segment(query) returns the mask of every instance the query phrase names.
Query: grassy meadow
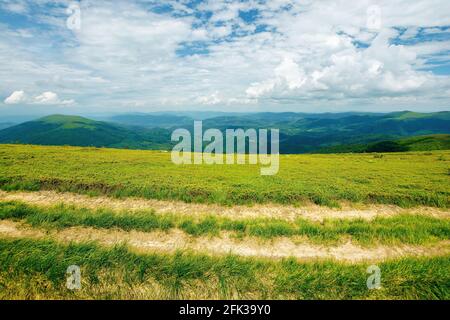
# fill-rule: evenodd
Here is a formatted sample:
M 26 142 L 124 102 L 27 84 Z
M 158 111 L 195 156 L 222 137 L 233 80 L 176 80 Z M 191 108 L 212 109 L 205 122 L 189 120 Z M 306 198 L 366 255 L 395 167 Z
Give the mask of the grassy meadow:
M 308 202 L 329 206 L 339 206 L 340 201 L 393 204 L 405 207 L 422 205 L 446 208 L 450 205 L 450 151 L 445 151 L 378 154 L 285 155 L 280 155 L 280 169 L 278 174 L 273 176 L 260 176 L 258 165 L 174 165 L 171 161 L 170 152 L 125 150 L 97 148 L 32 146 L 28 145 L 0 145 L 0 188 L 7 190 L 36 190 L 45 189 L 86 193 L 94 195 L 103 194 L 119 197 L 133 196 L 158 199 L 173 199 L 188 202 L 216 203 L 229 205 L 273 202 L 283 204 L 300 204 Z
M 182 252 L 170 255 L 158 254 L 143 255 L 132 251 L 123 246 L 106 249 L 94 244 L 77 244 L 61 245 L 52 241 L 18 240 L 0 240 L 0 299 L 26 298 L 31 299 L 48 298 L 81 299 L 95 298 L 100 299 L 450 299 L 450 275 L 448 268 L 450 261 L 448 257 L 430 258 L 432 259 L 408 258 L 379 264 L 382 273 L 382 288 L 377 290 L 367 290 L 366 284 L 368 264 L 351 265 L 327 261 L 303 262 L 287 259 L 278 262 L 261 259 L 244 259 L 232 255 L 220 258 Z M 69 291 L 65 286 L 67 266 L 79 263 L 83 261 L 82 274 L 82 288 L 78 291 Z
M 127 150 L 84 147 L 61 147 L 22 145 L 0 145 L 0 187 L 4 194 L 13 194 L 17 191 L 40 198 L 39 190 L 80 193 L 102 201 L 98 196 L 104 195 L 130 201 L 127 197 L 183 201 L 189 203 L 205 203 L 210 213 L 186 212 L 161 212 L 151 207 L 135 210 L 110 206 L 90 208 L 64 202 L 65 193 L 59 194 L 58 202 L 43 204 L 25 197 L 21 200 L 0 200 L 0 299 L 450 299 L 450 220 L 447 215 L 450 202 L 450 151 L 368 154 L 280 155 L 280 170 L 276 176 L 261 176 L 257 165 L 173 165 L 168 152 Z M 244 204 L 249 212 L 259 203 L 267 210 L 276 210 L 267 203 L 275 203 L 285 209 L 288 205 L 337 212 L 371 210 L 369 204 L 379 204 L 381 208 L 403 207 L 399 212 L 367 219 L 338 216 L 316 220 L 306 217 L 288 219 L 278 213 L 271 217 L 247 216 L 232 217 L 215 214 L 214 208 L 231 208 Z M 80 265 L 83 285 L 79 291 L 66 288 L 66 268 L 71 265 Z M 369 290 L 366 282 L 369 276 L 367 268 L 374 264 L 381 269 L 381 289 Z M 150 244 L 168 245 L 165 239 L 191 241 L 191 247 L 182 243 L 172 250 L 156 250 Z M 236 251 L 214 251 L 214 245 L 231 245 Z M 264 254 L 269 248 L 290 253 L 283 256 Z M 256 250 L 249 256 L 245 250 Z M 311 202 L 321 206 L 310 206 Z
M 179 216 L 175 214 L 158 214 L 153 211 L 128 212 L 124 211 L 120 212 L 104 209 L 92 210 L 61 205 L 43 208 L 33 206 L 20 202 L 0 202 L 0 220 L 8 220 L 22 221 L 32 226 L 47 229 L 61 229 L 80 226 L 102 229 L 118 229 L 126 231 L 138 231 L 149 232 L 157 230 L 166 231 L 173 229 L 178 229 L 192 236 L 219 236 L 221 232 L 231 232 L 236 238 L 255 237 L 263 239 L 275 239 L 279 237 L 286 237 L 303 236 L 313 243 L 324 244 L 337 244 L 342 243 L 351 238 L 353 242 L 366 246 L 384 244 L 409 244 L 422 245 L 450 239 L 450 220 L 446 220 L 429 216 L 404 214 L 391 217 L 378 217 L 371 221 L 365 221 L 361 219 L 346 220 L 342 219 L 329 219 L 322 222 L 315 222 L 300 218 L 291 222 L 280 219 L 257 218 L 233 220 L 212 215 L 204 217 L 188 216 Z

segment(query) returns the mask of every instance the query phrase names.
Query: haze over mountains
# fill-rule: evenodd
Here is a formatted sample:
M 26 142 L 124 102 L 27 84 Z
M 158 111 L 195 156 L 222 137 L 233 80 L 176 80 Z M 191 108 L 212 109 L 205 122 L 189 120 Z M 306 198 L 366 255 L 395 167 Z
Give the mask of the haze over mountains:
M 143 114 L 122 114 L 113 116 L 102 122 L 78 116 L 53 115 L 15 125 L 0 123 L 0 143 L 17 143 L 51 145 L 65 145 L 164 150 L 170 149 L 174 144 L 170 139 L 172 131 L 177 128 L 192 130 L 194 120 L 202 119 L 204 130 L 215 127 L 220 130 L 242 128 L 280 128 L 280 153 L 332 152 L 367 152 L 376 147 L 377 142 L 399 139 L 398 145 L 381 144 L 381 151 L 386 147 L 390 151 L 449 149 L 450 112 L 420 113 L 405 111 L 384 114 L 372 113 L 331 113 L 317 114 L 295 113 L 251 113 L 247 114 L 207 113 L 165 113 Z

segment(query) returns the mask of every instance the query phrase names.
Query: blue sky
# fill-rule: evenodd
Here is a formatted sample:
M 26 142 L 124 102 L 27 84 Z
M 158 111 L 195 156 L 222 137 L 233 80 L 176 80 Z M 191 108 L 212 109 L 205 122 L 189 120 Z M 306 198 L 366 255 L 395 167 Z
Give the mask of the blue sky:
M 127 1 L 1 0 L 0 8 L 0 114 L 56 112 L 64 113 L 111 112 L 182 110 L 335 112 L 346 111 L 369 111 L 380 112 L 406 109 L 420 111 L 449 110 L 450 94 L 450 2 L 440 0 L 424 0 L 418 1 L 396 0 L 386 1 L 364 0 L 353 3 L 346 1 L 275 0 L 235 1 L 227 0 L 205 1 Z

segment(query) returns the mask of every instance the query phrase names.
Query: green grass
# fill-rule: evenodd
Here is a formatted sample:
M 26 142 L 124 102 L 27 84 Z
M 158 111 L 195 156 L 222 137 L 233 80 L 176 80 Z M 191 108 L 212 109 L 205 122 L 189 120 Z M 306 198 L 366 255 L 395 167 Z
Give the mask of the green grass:
M 48 228 L 65 228 L 75 226 L 83 226 L 101 228 L 119 228 L 127 231 L 132 230 L 146 231 L 159 230 L 167 230 L 175 227 L 176 217 L 171 215 L 157 215 L 152 211 L 145 211 L 129 213 L 124 212 L 118 213 L 106 209 L 92 210 L 81 208 L 80 209 L 69 206 L 62 205 L 49 208 L 41 208 L 23 203 L 19 202 L 0 202 L 0 219 L 15 219 L 24 220 L 33 226 Z
M 311 201 L 321 205 L 338 206 L 340 201 L 393 204 L 405 207 L 423 205 L 448 208 L 450 203 L 449 151 L 442 151 L 419 153 L 392 153 L 379 157 L 369 154 L 309 155 L 280 155 L 280 172 L 274 176 L 261 176 L 258 165 L 175 165 L 171 162 L 170 153 L 164 152 L 72 147 L 57 147 L 14 145 L 0 145 L 0 188 L 7 190 L 33 190 L 46 189 L 84 193 L 96 195 L 103 194 L 119 197 L 133 196 L 158 199 L 173 199 L 188 202 L 204 202 L 230 205 L 274 202 L 284 204 L 296 204 Z
M 360 144 L 347 144 L 330 146 L 319 149 L 317 153 L 346 153 L 383 152 L 417 151 L 427 151 L 450 150 L 450 134 L 435 134 L 431 135 L 424 135 L 402 138 L 378 141 L 379 142 Z
M 189 253 L 140 255 L 133 252 L 123 246 L 106 249 L 94 244 L 75 244 L 63 245 L 47 240 L 8 240 L 0 239 L 0 299 L 14 299 L 93 298 L 97 299 L 130 298 L 145 298 L 149 299 L 168 298 L 206 298 L 295 299 L 450 299 L 450 288 L 449 257 L 433 258 L 429 259 L 411 258 L 377 264 L 381 270 L 381 290 L 368 290 L 366 285 L 368 264 L 351 265 L 332 262 L 298 262 L 292 259 L 277 261 L 241 258 L 235 256 L 211 257 Z M 67 267 L 71 265 L 79 265 L 81 269 L 82 289 L 78 291 L 71 291 L 65 288 Z
M 292 222 L 278 219 L 261 218 L 234 220 L 225 217 L 209 216 L 198 217 L 192 216 L 181 216 L 173 214 L 157 214 L 153 211 L 128 212 L 124 211 L 118 212 L 104 209 L 92 210 L 61 205 L 47 208 L 32 206 L 19 202 L 0 202 L 0 219 L 10 219 L 23 220 L 34 227 L 53 228 L 66 228 L 76 226 L 82 226 L 100 228 L 119 228 L 127 231 L 132 230 L 144 231 L 161 230 L 166 231 L 173 228 L 178 228 L 193 236 L 208 235 L 218 235 L 222 231 L 230 231 L 235 233 L 237 237 L 252 236 L 267 239 L 272 239 L 278 237 L 304 236 L 313 242 L 324 244 L 335 244 L 351 237 L 352 241 L 365 245 L 388 244 L 424 244 L 450 239 L 450 220 L 430 217 L 422 215 L 413 215 L 405 214 L 392 217 L 378 217 L 369 222 L 364 220 L 328 219 L 321 223 L 299 218 Z
M 405 138 L 398 141 L 400 144 L 406 147 L 411 151 L 419 151 L 417 150 L 425 151 L 442 150 L 446 150 L 450 149 L 450 134 L 438 134 L 434 135 L 430 135 Z

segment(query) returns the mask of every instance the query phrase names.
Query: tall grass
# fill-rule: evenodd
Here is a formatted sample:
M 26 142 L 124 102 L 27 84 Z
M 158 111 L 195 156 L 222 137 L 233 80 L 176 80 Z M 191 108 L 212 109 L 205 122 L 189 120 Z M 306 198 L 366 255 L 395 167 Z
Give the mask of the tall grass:
M 0 177 L 0 188 L 7 190 L 36 190 L 47 189 L 92 194 L 102 194 L 119 197 L 135 196 L 158 199 L 173 199 L 188 202 L 204 202 L 230 205 L 274 202 L 284 204 L 295 204 L 309 202 L 333 207 L 338 206 L 340 201 L 393 204 L 405 207 L 423 205 L 448 208 L 450 203 L 450 181 L 448 177 L 448 159 L 449 151 L 436 151 L 431 154 L 416 152 L 386 154 L 378 159 L 369 154 L 309 155 L 280 155 L 280 170 L 276 176 L 261 176 L 258 165 L 176 165 L 171 162 L 170 153 L 151 151 L 88 148 L 11 145 L 0 145 Z
M 258 218 L 250 219 L 233 220 L 224 217 L 210 216 L 182 216 L 174 214 L 157 214 L 153 211 L 143 211 L 133 212 L 102 209 L 94 210 L 61 205 L 50 207 L 41 207 L 29 205 L 21 202 L 0 202 L 0 219 L 16 219 L 25 221 L 32 226 L 48 228 L 64 228 L 76 226 L 83 226 L 99 228 L 119 228 L 127 231 L 132 230 L 145 231 L 160 230 L 164 231 L 175 228 L 180 229 L 193 236 L 208 235 L 219 235 L 222 230 L 232 232 L 238 237 L 250 236 L 268 239 L 280 237 L 303 236 L 314 242 L 330 244 L 339 242 L 350 237 L 353 241 L 364 245 L 385 244 L 425 244 L 450 238 L 450 220 L 437 218 L 421 215 L 414 215 L 404 214 L 391 217 L 378 217 L 371 221 L 339 219 L 329 219 L 322 222 L 315 222 L 304 219 L 297 219 L 293 222 L 277 219 Z
M 153 299 L 168 298 L 176 299 L 183 298 L 207 298 L 295 299 L 450 299 L 450 274 L 448 273 L 449 257 L 427 259 L 415 258 L 403 259 L 379 264 L 381 271 L 381 290 L 368 290 L 366 286 L 367 274 L 367 264 L 350 265 L 333 262 L 312 262 L 304 263 L 289 259 L 278 262 L 266 260 L 239 258 L 235 256 L 219 257 L 210 257 L 188 253 L 142 255 L 134 253 L 123 246 L 106 249 L 93 244 L 76 244 L 62 245 L 51 241 L 37 240 L 8 240 L 0 239 L 0 299 L 72 298 L 119 299 L 130 298 L 134 299 L 141 298 Z M 81 267 L 82 287 L 81 291 L 71 291 L 66 288 L 66 270 L 69 265 L 77 265 Z

